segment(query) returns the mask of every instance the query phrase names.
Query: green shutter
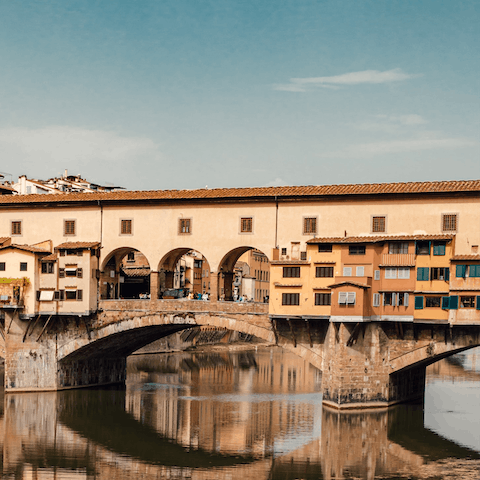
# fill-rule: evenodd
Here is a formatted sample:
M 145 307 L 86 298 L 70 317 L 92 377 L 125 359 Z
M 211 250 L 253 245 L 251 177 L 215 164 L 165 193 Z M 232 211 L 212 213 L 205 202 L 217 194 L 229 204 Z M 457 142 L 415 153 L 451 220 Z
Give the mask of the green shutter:
M 444 256 L 445 254 L 445 244 L 435 244 L 434 242 L 433 251 L 433 255 L 438 256 Z
M 466 274 L 466 265 L 456 265 L 456 277 L 459 278 L 465 278 Z
M 480 265 L 470 265 L 469 268 L 469 276 L 472 277 L 480 277 Z
M 452 309 L 458 309 L 458 296 L 450 296 L 449 303 L 449 308 Z
M 442 301 L 441 308 L 444 309 L 449 309 L 449 298 L 448 296 L 446 297 L 442 297 Z
M 480 296 L 477 296 L 476 299 L 476 309 L 479 310 L 480 310 Z
M 415 309 L 423 309 L 424 297 L 422 296 L 416 296 L 415 299 Z
M 429 279 L 429 268 L 427 267 L 419 267 L 417 270 L 417 281 L 428 281 Z
M 450 269 L 451 268 L 447 267 L 445 269 L 445 281 L 447 281 L 447 283 L 450 279 Z

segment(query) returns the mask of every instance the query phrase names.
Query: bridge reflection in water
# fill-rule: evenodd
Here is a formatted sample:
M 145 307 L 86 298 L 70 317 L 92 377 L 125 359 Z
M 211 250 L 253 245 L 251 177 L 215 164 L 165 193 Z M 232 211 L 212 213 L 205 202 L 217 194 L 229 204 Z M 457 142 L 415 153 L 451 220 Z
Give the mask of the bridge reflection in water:
M 0 435 L 3 450 L 2 463 L 3 478 L 22 479 L 108 479 L 161 478 L 222 479 L 226 478 L 261 479 L 423 478 L 436 476 L 442 479 L 446 467 L 451 472 L 462 466 L 458 478 L 477 478 L 480 467 L 480 453 L 454 443 L 424 427 L 424 410 L 422 405 L 401 405 L 385 411 L 340 412 L 322 407 L 318 393 L 320 376 L 318 372 L 298 358 L 280 349 L 231 354 L 217 353 L 178 354 L 134 357 L 129 360 L 127 389 L 79 390 L 47 393 L 9 394 L 5 399 Z M 465 369 L 447 362 L 442 369 L 460 377 Z

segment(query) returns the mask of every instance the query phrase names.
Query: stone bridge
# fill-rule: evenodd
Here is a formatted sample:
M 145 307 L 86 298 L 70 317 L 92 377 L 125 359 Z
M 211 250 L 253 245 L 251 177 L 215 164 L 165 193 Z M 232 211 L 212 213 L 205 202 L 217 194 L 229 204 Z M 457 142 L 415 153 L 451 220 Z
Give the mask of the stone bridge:
M 3 330 L 5 357 L 5 392 L 57 390 L 124 382 L 126 374 L 126 357 L 140 348 L 158 339 L 182 330 L 207 325 L 247 333 L 292 351 L 322 371 L 323 403 L 338 408 L 384 407 L 423 396 L 425 385 L 425 367 L 440 359 L 480 345 L 480 326 L 451 326 L 447 324 L 391 322 L 344 323 L 307 318 L 270 319 L 267 312 L 268 305 L 253 303 L 214 302 L 193 300 L 106 300 L 99 303 L 99 312 L 89 317 L 74 316 L 38 317 L 29 321 L 21 320 L 15 311 L 7 313 Z

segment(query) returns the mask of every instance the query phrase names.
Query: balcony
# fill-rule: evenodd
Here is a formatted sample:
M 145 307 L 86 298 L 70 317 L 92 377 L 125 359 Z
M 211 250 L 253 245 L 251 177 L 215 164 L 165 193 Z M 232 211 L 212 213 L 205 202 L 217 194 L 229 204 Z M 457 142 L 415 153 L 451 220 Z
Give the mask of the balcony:
M 409 254 L 382 254 L 382 262 L 379 267 L 415 267 L 415 254 L 411 253 Z

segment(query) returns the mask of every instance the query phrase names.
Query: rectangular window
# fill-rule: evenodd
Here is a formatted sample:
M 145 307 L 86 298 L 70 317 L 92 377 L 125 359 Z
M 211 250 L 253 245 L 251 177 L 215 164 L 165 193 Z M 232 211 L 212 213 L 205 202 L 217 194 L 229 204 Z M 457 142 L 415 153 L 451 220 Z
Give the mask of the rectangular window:
M 429 297 L 428 295 L 425 299 L 425 307 L 428 308 L 439 308 L 441 305 L 441 297 L 439 296 L 435 296 Z
M 449 268 L 445 267 L 432 267 L 431 270 L 431 280 L 437 280 L 446 281 L 448 280 L 449 272 Z
M 332 252 L 332 244 L 322 243 L 320 244 L 318 244 L 318 252 L 323 253 L 327 253 Z
M 76 277 L 77 275 L 77 268 L 75 267 L 67 267 L 63 270 L 65 270 L 65 276 L 68 277 Z
M 179 221 L 179 231 L 178 229 L 179 234 L 191 234 L 191 219 L 187 218 L 180 218 Z
M 352 267 L 344 267 L 343 270 L 343 276 L 352 276 Z
M 417 241 L 416 244 L 416 254 L 419 255 L 429 255 L 430 253 L 430 242 L 428 241 Z
M 333 277 L 334 275 L 334 271 L 333 267 L 321 267 L 317 266 L 316 269 L 316 277 L 318 278 L 329 277 Z
M 132 252 L 128 252 L 127 257 L 127 262 L 131 263 L 134 262 L 135 262 L 135 252 L 131 251 Z
M 242 217 L 240 223 L 240 232 L 243 233 L 252 233 L 253 231 L 253 217 Z
M 303 220 L 303 234 L 312 234 L 312 235 L 317 233 L 317 217 L 304 217 Z
M 380 294 L 378 293 L 374 293 L 373 296 L 373 306 L 376 307 L 380 306 Z
M 42 262 L 41 265 L 41 273 L 44 274 L 53 274 L 54 272 L 54 262 Z
M 386 217 L 384 216 L 376 216 L 372 217 L 372 232 L 375 233 L 385 233 L 386 231 Z
M 122 219 L 121 221 L 120 230 L 120 234 L 123 235 L 131 235 L 132 233 L 132 220 L 130 219 Z
M 77 298 L 77 292 L 78 291 L 69 289 L 70 290 L 65 290 L 65 299 L 68 300 L 76 300 Z
M 28 266 L 27 262 L 20 262 L 20 271 L 27 271 L 27 264 Z
M 408 242 L 389 242 L 389 254 L 407 254 L 408 252 Z
M 420 267 L 418 268 L 417 269 L 417 281 L 428 281 L 429 279 L 429 268 L 427 267 Z
M 398 270 L 398 278 L 401 279 L 409 279 L 410 277 L 410 268 L 406 267 L 399 267 Z
M 339 305 L 348 304 L 354 305 L 355 304 L 356 296 L 356 292 L 339 292 L 338 301 Z
M 374 273 L 374 280 L 380 280 L 380 270 L 375 270 Z
M 433 245 L 433 255 L 436 256 L 445 256 L 446 246 L 445 242 L 434 242 Z
M 76 221 L 74 220 L 64 220 L 64 235 L 70 235 L 72 236 L 76 235 Z
M 349 254 L 352 255 L 365 255 L 365 251 L 366 249 L 365 245 L 350 245 L 349 248 Z
M 307 260 L 307 253 L 306 251 L 302 251 L 301 253 L 300 251 L 300 260 L 305 261 Z
M 465 278 L 466 276 L 467 269 L 467 265 L 456 265 L 456 277 L 459 278 Z
M 385 279 L 396 279 L 397 277 L 397 268 L 393 267 L 388 267 L 386 268 L 385 269 Z
M 475 297 L 473 296 L 461 296 L 460 299 L 460 308 L 475 308 Z
M 389 306 L 393 305 L 393 294 L 390 292 L 387 292 L 383 293 L 383 305 L 385 306 Z
M 22 221 L 12 221 L 11 224 L 11 235 L 14 236 L 18 236 L 22 235 Z
M 364 275 L 364 266 L 357 266 L 356 269 L 356 276 L 359 277 L 363 277 Z
M 283 277 L 286 278 L 300 278 L 300 267 L 283 267 Z
M 315 305 L 321 306 L 322 305 L 331 305 L 331 294 L 329 293 L 315 293 Z
M 6 269 L 6 263 L 4 262 L 0 262 L 0 271 L 5 271 Z
M 347 302 L 347 292 L 339 292 L 338 297 L 338 303 L 339 305 L 346 304 Z
M 442 230 L 445 232 L 456 232 L 458 227 L 457 222 L 457 214 L 442 214 Z
M 469 277 L 480 277 L 480 265 L 469 265 Z
M 286 254 L 287 256 L 287 248 L 283 247 L 281 250 L 281 255 L 285 256 Z
M 283 293 L 282 296 L 282 305 L 299 305 L 299 293 Z

